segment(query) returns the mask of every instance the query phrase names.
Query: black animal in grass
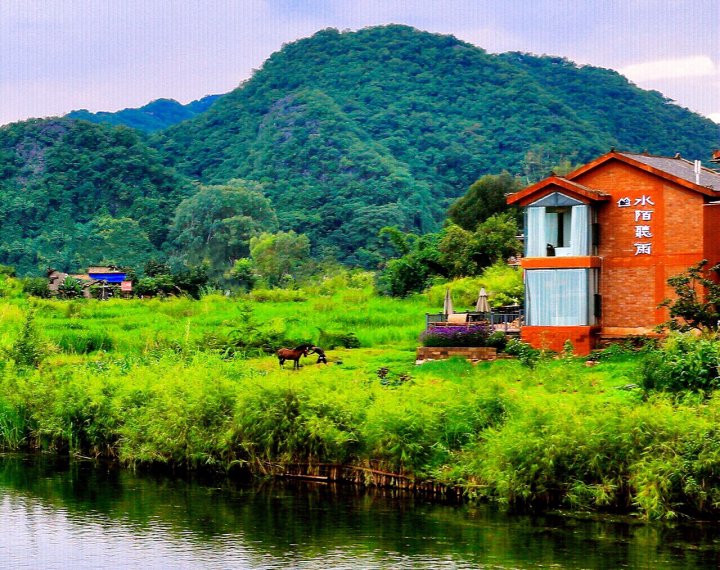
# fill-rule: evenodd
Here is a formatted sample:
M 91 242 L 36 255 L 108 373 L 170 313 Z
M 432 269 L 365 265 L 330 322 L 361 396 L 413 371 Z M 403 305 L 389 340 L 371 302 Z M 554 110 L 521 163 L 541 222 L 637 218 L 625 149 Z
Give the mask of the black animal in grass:
M 317 365 L 318 364 L 322 363 L 326 364 L 328 363 L 327 360 L 326 355 L 323 349 L 319 347 L 315 346 L 313 346 L 309 351 L 309 353 L 314 353 L 318 355 Z
M 307 357 L 310 349 L 314 348 L 312 344 L 301 344 L 293 349 L 285 348 L 281 348 L 276 352 L 280 366 L 282 368 L 286 360 L 291 360 L 294 362 L 293 369 L 299 369 L 300 365 L 299 364 L 300 358 L 303 356 Z

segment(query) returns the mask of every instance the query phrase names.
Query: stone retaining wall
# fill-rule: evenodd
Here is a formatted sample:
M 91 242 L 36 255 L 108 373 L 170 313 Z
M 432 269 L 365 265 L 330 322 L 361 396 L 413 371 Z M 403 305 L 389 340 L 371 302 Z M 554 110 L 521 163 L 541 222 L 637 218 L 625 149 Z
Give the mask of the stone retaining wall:
M 418 347 L 416 357 L 417 361 L 447 359 L 453 357 L 460 357 L 472 360 L 493 360 L 497 358 L 497 350 L 493 347 Z

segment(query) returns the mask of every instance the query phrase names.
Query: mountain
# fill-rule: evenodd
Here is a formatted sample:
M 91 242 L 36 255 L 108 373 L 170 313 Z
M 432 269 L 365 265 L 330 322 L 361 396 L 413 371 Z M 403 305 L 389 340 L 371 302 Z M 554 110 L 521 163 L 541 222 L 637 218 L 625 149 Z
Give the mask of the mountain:
M 626 150 L 705 157 L 720 138 L 720 126 L 672 103 L 657 92 L 640 90 L 615 71 L 574 64 L 562 59 L 513 53 L 494 55 L 450 36 L 427 33 L 405 26 L 392 25 L 347 32 L 329 29 L 288 45 L 271 56 L 249 81 L 219 100 L 206 112 L 157 134 L 152 142 L 170 163 L 188 176 L 212 184 L 239 177 L 263 182 L 283 227 L 309 234 L 317 252 L 329 252 L 343 261 L 370 266 L 379 261 L 375 231 L 386 224 L 421 232 L 434 229 L 442 222 L 447 206 L 483 174 L 505 171 L 524 176 L 542 175 L 561 161 L 584 162 L 614 147 Z
M 36 273 L 48 266 L 73 272 L 104 261 L 138 267 L 151 257 L 181 256 L 183 245 L 172 231 L 177 206 L 205 208 L 212 200 L 185 200 L 198 191 L 198 184 L 224 186 L 211 192 L 222 207 L 228 192 L 243 188 L 264 194 L 281 229 L 301 232 L 310 237 L 315 258 L 330 257 L 352 265 L 376 267 L 386 256 L 377 231 L 389 225 L 420 233 L 436 230 L 443 221 L 449 205 L 483 175 L 506 171 L 528 182 L 543 176 L 555 165 L 584 162 L 614 148 L 704 159 L 720 139 L 720 126 L 678 106 L 657 92 L 641 90 L 612 70 L 577 65 L 564 59 L 518 53 L 493 55 L 453 37 L 394 25 L 345 32 L 329 29 L 283 47 L 237 89 L 223 96 L 210 96 L 186 106 L 170 100 L 159 100 L 140 108 L 111 113 L 74 112 L 68 118 L 28 121 L 0 127 L 0 263 L 16 266 L 19 274 Z M 240 227 L 251 213 L 231 210 L 224 219 L 227 227 Z M 94 123 L 119 122 L 119 127 Z
M 101 112 L 93 113 L 85 109 L 72 111 L 66 115 L 67 118 L 84 120 L 92 122 L 113 125 L 122 125 L 148 133 L 158 131 L 194 117 L 199 114 L 205 112 L 221 95 L 209 95 L 185 105 L 183 105 L 172 99 L 158 99 L 140 108 L 128 108 L 115 112 Z
M 62 118 L 22 122 L 0 127 L 0 263 L 15 266 L 19 274 L 38 273 L 49 267 L 76 272 L 96 264 L 112 263 L 141 267 L 147 259 L 158 256 L 165 243 L 175 208 L 182 198 L 191 194 L 191 186 L 186 179 L 163 165 L 157 152 L 146 145 L 136 131 L 123 127 L 113 127 Z

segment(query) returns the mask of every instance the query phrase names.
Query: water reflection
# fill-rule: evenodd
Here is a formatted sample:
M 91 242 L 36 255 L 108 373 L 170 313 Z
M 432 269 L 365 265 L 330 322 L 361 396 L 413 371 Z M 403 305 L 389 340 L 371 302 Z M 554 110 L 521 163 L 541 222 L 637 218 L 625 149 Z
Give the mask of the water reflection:
M 200 481 L 179 477 L 136 475 L 129 471 L 87 462 L 72 462 L 58 458 L 17 456 L 0 459 L 0 566 L 19 568 L 231 568 L 532 568 L 553 566 L 564 568 L 717 568 L 720 549 L 719 525 L 649 525 L 603 520 L 590 521 L 554 516 L 507 515 L 492 508 L 433 504 L 418 498 L 319 484 L 288 485 L 276 482 L 247 486 L 226 481 Z

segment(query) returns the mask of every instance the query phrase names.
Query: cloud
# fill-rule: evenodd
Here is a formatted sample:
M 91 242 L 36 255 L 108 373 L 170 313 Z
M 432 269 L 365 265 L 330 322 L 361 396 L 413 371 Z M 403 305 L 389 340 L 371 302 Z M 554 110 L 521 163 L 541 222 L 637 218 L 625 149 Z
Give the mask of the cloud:
M 624 75 L 635 82 L 642 82 L 663 79 L 673 79 L 677 78 L 711 76 L 718 72 L 714 63 L 710 57 L 702 55 L 688 57 L 650 61 L 642 63 L 629 65 L 618 70 Z
M 709 118 L 716 123 L 720 124 L 720 112 L 718 113 L 710 113 L 707 115 L 708 117 Z

